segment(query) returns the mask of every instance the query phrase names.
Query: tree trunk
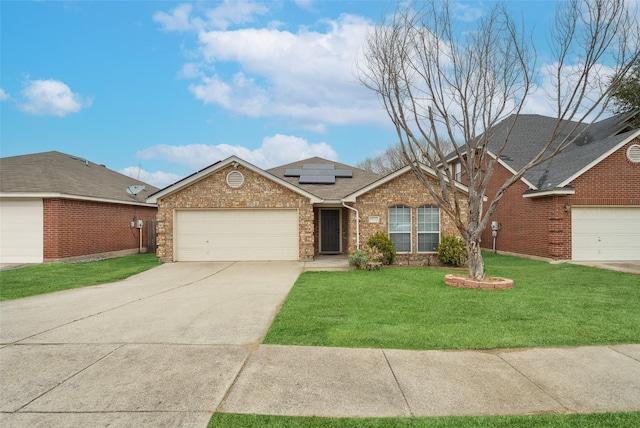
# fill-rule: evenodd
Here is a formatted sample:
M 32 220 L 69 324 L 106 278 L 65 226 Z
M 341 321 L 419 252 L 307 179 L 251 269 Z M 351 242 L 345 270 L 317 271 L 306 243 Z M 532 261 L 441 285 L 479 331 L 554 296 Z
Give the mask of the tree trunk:
M 483 280 L 485 276 L 484 273 L 484 263 L 480 248 L 480 244 L 479 239 L 473 240 L 467 240 L 467 249 L 468 257 L 469 273 L 472 279 L 479 280 Z

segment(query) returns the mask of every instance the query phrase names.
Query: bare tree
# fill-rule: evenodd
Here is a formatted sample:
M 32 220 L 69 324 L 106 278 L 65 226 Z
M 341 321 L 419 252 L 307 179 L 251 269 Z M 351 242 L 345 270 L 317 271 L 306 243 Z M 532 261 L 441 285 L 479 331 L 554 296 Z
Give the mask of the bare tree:
M 484 263 L 480 249 L 480 237 L 506 191 L 530 169 L 547 161 L 580 137 L 588 118 L 593 122 L 606 108 L 610 97 L 639 54 L 637 17 L 629 14 L 623 0 L 574 0 L 559 2 L 554 28 L 548 36 L 555 59 L 546 69 L 552 79 L 552 89 L 547 95 L 554 101 L 556 124 L 551 136 L 525 166 L 504 182 L 489 201 L 484 198 L 497 161 L 510 140 L 511 128 L 517 122 L 513 119 L 497 147 L 492 146 L 492 156 L 487 153 L 491 128 L 509 116 L 517 119 L 536 85 L 536 48 L 521 26 L 514 21 L 503 4 L 496 4 L 470 28 L 461 28 L 447 1 L 431 0 L 423 3 L 400 5 L 392 15 L 376 26 L 369 36 L 364 49 L 364 62 L 358 65 L 360 82 L 379 96 L 396 130 L 405 159 L 445 214 L 453 219 L 467 245 L 470 277 L 484 279 Z M 453 146 L 469 189 L 468 195 L 461 193 L 454 183 L 445 146 L 450 141 L 464 141 Z M 416 163 L 419 159 L 437 174 L 435 183 Z
M 407 160 L 402 152 L 402 148 L 398 143 L 388 148 L 382 153 L 375 156 L 366 158 L 355 166 L 359 168 L 382 175 L 386 175 L 395 171 L 407 165 Z
M 398 143 L 386 149 L 384 152 L 372 157 L 367 157 L 356 165 L 359 168 L 382 175 L 386 175 L 406 166 L 408 163 L 407 159 L 403 151 L 402 145 Z M 453 150 L 454 145 L 451 143 L 442 147 L 443 152 L 449 152 Z M 428 150 L 428 148 L 424 143 L 421 150 Z

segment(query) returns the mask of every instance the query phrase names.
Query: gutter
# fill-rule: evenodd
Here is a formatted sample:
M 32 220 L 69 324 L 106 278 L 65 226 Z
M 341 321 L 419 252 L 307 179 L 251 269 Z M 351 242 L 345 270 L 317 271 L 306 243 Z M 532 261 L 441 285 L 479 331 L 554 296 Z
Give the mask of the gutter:
M 359 219 L 359 214 L 358 210 L 354 208 L 349 206 L 342 200 L 342 206 L 356 213 L 356 244 L 357 250 L 360 250 L 360 238 Z
M 0 192 L 0 199 L 65 199 L 117 204 L 124 205 L 130 205 L 146 207 L 157 207 L 157 204 L 147 203 L 140 201 L 131 200 L 131 201 L 115 199 L 65 194 L 64 193 L 46 192 L 40 193 L 18 192 Z
M 535 198 L 553 196 L 564 196 L 571 195 L 575 194 L 575 188 L 568 186 L 560 188 L 555 188 L 548 190 L 543 191 L 530 189 L 524 192 L 522 196 L 524 198 Z

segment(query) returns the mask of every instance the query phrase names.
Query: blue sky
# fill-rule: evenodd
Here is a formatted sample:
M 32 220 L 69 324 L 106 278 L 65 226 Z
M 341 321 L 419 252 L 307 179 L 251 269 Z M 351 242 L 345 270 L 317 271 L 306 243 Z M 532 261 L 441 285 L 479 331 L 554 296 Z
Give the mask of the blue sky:
M 233 153 L 263 169 L 316 155 L 352 165 L 393 145 L 397 139 L 387 116 L 375 96 L 359 84 L 354 76 L 356 59 L 368 28 L 394 7 L 393 3 L 378 1 L 335 1 L 203 2 L 123 1 L 1 1 L 0 153 L 2 157 L 54 150 L 79 156 L 162 187 Z M 508 6 L 542 37 L 556 4 L 548 1 L 511 1 Z M 483 2 L 455 3 L 459 19 L 472 20 L 480 14 Z M 538 106 L 529 110 L 544 113 L 544 107 Z

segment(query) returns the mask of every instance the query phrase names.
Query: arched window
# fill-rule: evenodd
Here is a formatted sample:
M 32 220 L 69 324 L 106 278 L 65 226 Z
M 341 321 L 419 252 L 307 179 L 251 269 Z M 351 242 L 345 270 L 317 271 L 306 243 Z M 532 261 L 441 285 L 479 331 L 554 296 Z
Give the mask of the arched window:
M 418 208 L 418 223 L 417 227 L 418 241 L 418 252 L 436 252 L 440 239 L 440 223 L 439 208 L 436 206 L 423 206 Z
M 410 253 L 412 247 L 411 238 L 412 224 L 411 215 L 411 207 L 399 205 L 389 208 L 389 214 L 388 229 L 390 238 L 394 244 L 397 253 Z

